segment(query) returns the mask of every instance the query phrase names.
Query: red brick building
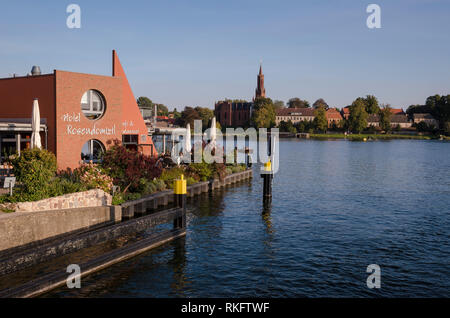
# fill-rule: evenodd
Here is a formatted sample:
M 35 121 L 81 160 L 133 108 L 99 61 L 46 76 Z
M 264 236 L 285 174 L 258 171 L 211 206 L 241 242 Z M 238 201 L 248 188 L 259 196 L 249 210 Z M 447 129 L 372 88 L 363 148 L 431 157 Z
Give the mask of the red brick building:
M 42 146 L 55 153 L 59 169 L 76 168 L 83 161 L 97 160 L 100 153 L 110 145 L 112 140 L 117 139 L 130 148 L 138 149 L 149 155 L 157 155 L 129 84 L 116 52 L 112 52 L 112 76 L 94 75 L 55 70 L 50 74 L 34 74 L 29 76 L 0 79 L 0 149 L 2 155 L 15 152 L 28 147 L 31 134 L 31 117 L 33 100 L 37 98 L 39 102 L 41 119 L 41 134 Z
M 250 119 L 253 103 L 249 102 L 238 102 L 225 101 L 216 103 L 215 108 L 215 112 L 216 120 L 220 123 L 221 127 L 244 127 L 249 125 Z
M 343 118 L 339 111 L 333 108 L 331 108 L 326 111 L 326 117 L 328 122 L 328 126 L 329 128 L 333 127 L 333 124 L 337 126 Z
M 215 111 L 214 111 L 216 119 L 222 127 L 244 127 L 249 125 L 253 106 L 252 102 L 240 102 L 224 101 L 220 101 L 215 104 Z M 266 97 L 266 92 L 264 84 L 264 75 L 262 72 L 262 66 L 260 66 L 259 73 L 257 77 L 257 86 L 255 92 L 255 97 L 253 98 L 253 102 L 256 98 Z

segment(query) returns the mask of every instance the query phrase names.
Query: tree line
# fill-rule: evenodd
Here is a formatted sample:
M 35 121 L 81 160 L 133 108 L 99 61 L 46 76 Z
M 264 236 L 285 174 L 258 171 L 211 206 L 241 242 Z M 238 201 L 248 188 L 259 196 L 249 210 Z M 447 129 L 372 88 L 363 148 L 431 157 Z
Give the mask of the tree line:
M 254 101 L 252 116 L 247 126 L 258 128 L 271 128 L 276 126 L 276 110 L 284 108 L 313 108 L 315 117 L 313 121 L 304 121 L 294 124 L 289 121 L 280 123 L 279 127 L 281 131 L 292 132 L 310 132 L 314 131 L 325 132 L 329 129 L 326 112 L 330 107 L 323 98 L 319 98 L 312 105 L 306 100 L 296 97 L 289 99 L 286 104 L 282 101 L 261 97 Z M 366 131 L 374 131 L 376 127 L 368 127 L 368 120 L 370 115 L 378 115 L 380 129 L 386 132 L 392 131 L 391 121 L 392 113 L 390 104 L 380 104 L 377 98 L 373 95 L 367 95 L 363 97 L 358 97 L 348 106 L 349 112 L 348 118 L 332 125 L 331 130 L 336 131 L 348 131 L 359 133 Z M 427 98 L 424 105 L 410 105 L 405 113 L 411 118 L 416 113 L 430 113 L 440 123 L 437 130 L 446 134 L 450 134 L 450 95 L 435 95 Z M 195 107 L 187 106 L 179 113 L 176 108 L 171 113 L 164 104 L 156 104 L 159 116 L 172 114 L 177 125 L 184 126 L 188 123 L 193 127 L 194 120 L 201 120 L 204 128 L 209 127 L 214 114 L 212 109 L 205 107 Z M 151 108 L 155 105 L 148 97 L 138 97 L 138 103 L 140 108 Z M 427 130 L 422 123 L 417 126 L 417 130 Z M 241 99 L 237 100 L 228 100 L 234 102 L 248 102 Z

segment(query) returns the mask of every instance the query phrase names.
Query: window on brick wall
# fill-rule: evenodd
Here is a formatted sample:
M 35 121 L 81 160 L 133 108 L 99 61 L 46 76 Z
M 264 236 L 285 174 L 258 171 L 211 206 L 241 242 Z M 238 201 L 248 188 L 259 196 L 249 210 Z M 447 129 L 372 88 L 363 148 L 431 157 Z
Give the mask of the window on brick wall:
M 138 135 L 122 135 L 122 143 L 127 149 L 134 150 L 138 151 Z
M 83 113 L 88 119 L 93 120 L 100 119 L 98 118 L 102 117 L 105 111 L 105 102 L 104 98 L 101 93 L 95 90 L 89 90 L 83 94 L 81 101 L 81 108 Z
M 84 162 L 88 162 L 92 161 L 94 163 L 100 162 L 102 156 L 105 151 L 105 148 L 101 141 L 94 139 L 90 139 L 92 140 L 87 141 L 84 145 L 81 152 L 81 158 Z

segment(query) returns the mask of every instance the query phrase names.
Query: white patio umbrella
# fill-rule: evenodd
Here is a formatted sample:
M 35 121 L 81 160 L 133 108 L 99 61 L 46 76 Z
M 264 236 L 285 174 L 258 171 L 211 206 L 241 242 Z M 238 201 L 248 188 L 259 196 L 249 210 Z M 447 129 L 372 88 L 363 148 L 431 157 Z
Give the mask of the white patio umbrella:
M 188 123 L 186 127 L 185 144 L 185 149 L 186 153 L 190 153 L 192 148 L 191 143 L 191 135 L 190 124 Z
M 210 131 L 210 140 L 211 144 L 215 145 L 216 141 L 216 119 L 214 116 L 212 119 Z
M 40 134 L 40 115 L 38 99 L 37 98 L 33 100 L 32 119 L 32 127 L 31 144 L 31 148 L 42 148 Z

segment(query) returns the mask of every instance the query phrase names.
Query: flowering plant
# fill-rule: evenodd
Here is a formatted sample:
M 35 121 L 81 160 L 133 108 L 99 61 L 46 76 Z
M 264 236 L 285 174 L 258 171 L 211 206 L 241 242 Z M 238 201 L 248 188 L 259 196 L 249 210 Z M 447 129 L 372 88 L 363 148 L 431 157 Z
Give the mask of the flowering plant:
M 85 163 L 81 165 L 81 166 L 74 170 L 74 172 L 78 177 L 81 183 L 83 183 L 87 188 L 92 189 L 100 189 L 108 193 L 112 192 L 113 183 L 113 179 L 107 175 L 101 167 L 96 164 L 92 163 Z

